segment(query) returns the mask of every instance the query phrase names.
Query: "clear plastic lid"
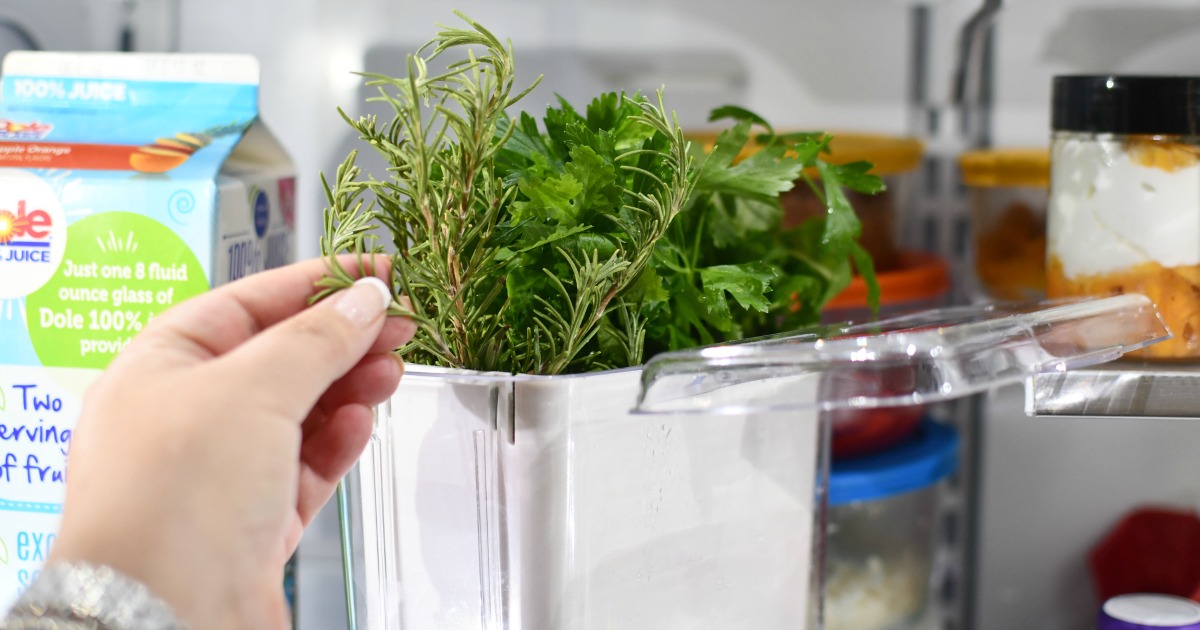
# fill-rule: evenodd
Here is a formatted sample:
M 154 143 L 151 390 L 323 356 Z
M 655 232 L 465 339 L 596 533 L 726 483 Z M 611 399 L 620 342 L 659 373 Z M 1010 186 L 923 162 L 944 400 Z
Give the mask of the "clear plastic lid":
M 726 345 L 660 354 L 645 365 L 637 413 L 746 413 L 796 410 L 888 407 L 935 402 L 981 392 L 1000 385 L 1022 381 L 1038 373 L 1065 370 L 1109 361 L 1171 336 L 1152 302 L 1143 295 L 1129 294 L 1105 298 L 1020 305 L 967 306 L 936 310 L 868 323 L 826 326 Z

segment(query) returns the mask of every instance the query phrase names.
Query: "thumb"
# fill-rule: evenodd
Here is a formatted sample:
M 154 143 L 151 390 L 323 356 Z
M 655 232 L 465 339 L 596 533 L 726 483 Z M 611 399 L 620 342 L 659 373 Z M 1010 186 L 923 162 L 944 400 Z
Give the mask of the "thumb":
M 317 304 L 265 330 L 218 360 L 238 378 L 258 384 L 257 395 L 271 402 L 271 408 L 279 409 L 300 421 L 305 417 L 328 387 L 348 372 L 367 354 L 383 327 L 386 311 L 393 298 L 391 290 L 378 277 L 370 276 L 357 280 L 352 286 Z

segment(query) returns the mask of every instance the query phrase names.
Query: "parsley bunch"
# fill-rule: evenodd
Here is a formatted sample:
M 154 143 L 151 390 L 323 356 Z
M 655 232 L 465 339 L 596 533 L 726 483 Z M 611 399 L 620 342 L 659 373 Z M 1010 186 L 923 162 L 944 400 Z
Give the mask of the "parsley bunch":
M 856 269 L 868 284 L 871 307 L 878 304 L 878 287 L 871 258 L 858 241 L 862 228 L 843 188 L 873 195 L 885 189 L 882 179 L 868 172 L 872 166 L 865 161 L 833 166 L 820 158 L 828 153 L 831 137 L 821 132 L 778 134 L 767 121 L 747 110 L 732 105 L 713 110 L 709 122 L 730 119 L 735 123 L 719 134 L 709 154 L 698 156 L 694 170 L 694 194 L 659 246 L 648 274 L 659 276 L 644 282 L 663 286 L 653 301 L 642 305 L 647 318 L 649 352 L 678 349 L 795 329 L 817 323 L 823 306 L 849 284 Z M 780 195 L 799 183 L 810 188 L 828 212 L 788 231 L 783 229 Z

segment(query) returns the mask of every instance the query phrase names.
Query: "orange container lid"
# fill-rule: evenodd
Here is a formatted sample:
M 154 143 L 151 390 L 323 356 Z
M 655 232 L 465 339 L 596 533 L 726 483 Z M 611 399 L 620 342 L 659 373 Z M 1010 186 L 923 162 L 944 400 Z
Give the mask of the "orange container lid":
M 962 154 L 959 159 L 959 165 L 963 181 L 966 185 L 974 187 L 1000 187 L 1011 186 L 1044 187 L 1049 186 L 1050 164 L 1049 150 L 1045 148 L 1011 148 L 973 151 Z
M 877 274 L 880 290 L 880 306 L 891 306 L 937 298 L 948 292 L 950 287 L 949 267 L 945 260 L 932 254 L 915 251 L 903 251 L 899 253 L 897 268 Z M 861 276 L 855 276 L 845 289 L 826 304 L 825 309 L 867 308 L 867 285 Z
M 914 170 L 919 166 L 924 155 L 924 144 L 915 138 L 890 135 L 831 131 L 830 154 L 822 156 L 824 160 L 833 164 L 843 164 L 860 161 L 872 162 L 873 167 L 872 172 L 878 175 L 885 176 Z
M 826 163 L 843 164 L 860 161 L 870 162 L 873 166 L 871 172 L 877 175 L 886 176 L 914 170 L 919 166 L 924 154 L 924 145 L 916 138 L 869 133 L 827 131 L 830 137 L 829 153 L 821 156 Z M 688 138 L 701 144 L 707 153 L 712 150 L 719 132 L 707 131 L 686 133 Z M 738 160 L 744 159 L 758 150 L 759 146 L 750 142 L 738 156 Z M 816 176 L 815 170 L 808 175 Z

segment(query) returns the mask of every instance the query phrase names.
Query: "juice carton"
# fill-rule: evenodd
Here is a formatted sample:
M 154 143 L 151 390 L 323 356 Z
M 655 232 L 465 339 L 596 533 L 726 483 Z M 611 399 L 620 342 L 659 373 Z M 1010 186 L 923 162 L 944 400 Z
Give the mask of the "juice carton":
M 258 61 L 241 55 L 148 55 L 105 53 L 74 54 L 13 52 L 4 59 L 0 81 L 0 611 L 4 609 L 32 582 L 53 544 L 68 474 L 66 457 L 85 388 L 145 325 L 166 308 L 218 285 L 256 271 L 285 264 L 293 259 L 294 166 L 258 118 Z

